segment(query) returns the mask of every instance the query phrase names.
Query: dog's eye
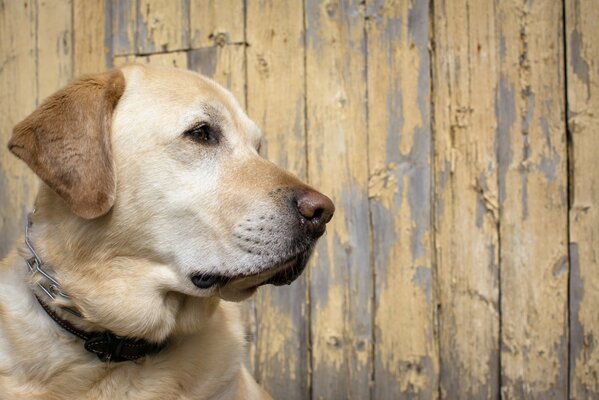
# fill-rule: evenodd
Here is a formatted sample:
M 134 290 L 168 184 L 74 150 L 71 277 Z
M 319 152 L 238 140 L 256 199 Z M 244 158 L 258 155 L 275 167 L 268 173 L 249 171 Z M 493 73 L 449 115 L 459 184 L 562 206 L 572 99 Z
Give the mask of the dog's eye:
M 217 131 L 207 124 L 202 124 L 193 127 L 189 129 L 184 132 L 184 136 L 188 137 L 199 143 L 207 145 L 214 145 L 218 144 L 219 140 L 219 136 Z

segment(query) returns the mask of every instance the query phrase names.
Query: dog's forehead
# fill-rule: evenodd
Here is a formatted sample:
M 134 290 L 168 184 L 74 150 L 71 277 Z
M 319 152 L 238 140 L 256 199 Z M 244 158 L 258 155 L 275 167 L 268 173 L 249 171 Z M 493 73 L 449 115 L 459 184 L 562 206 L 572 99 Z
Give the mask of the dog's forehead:
M 224 116 L 228 115 L 238 127 L 240 131 L 248 135 L 249 140 L 253 142 L 259 141 L 262 135 L 258 127 L 245 113 L 236 99 L 229 91 L 210 79 L 195 72 L 173 68 L 138 65 L 130 65 L 122 68 L 127 82 L 127 87 L 133 86 L 136 91 L 153 94 L 167 101 L 179 110 L 185 110 L 192 106 L 201 111 L 209 110 L 214 113 L 218 113 Z M 202 107 L 197 107 L 199 99 L 203 101 Z

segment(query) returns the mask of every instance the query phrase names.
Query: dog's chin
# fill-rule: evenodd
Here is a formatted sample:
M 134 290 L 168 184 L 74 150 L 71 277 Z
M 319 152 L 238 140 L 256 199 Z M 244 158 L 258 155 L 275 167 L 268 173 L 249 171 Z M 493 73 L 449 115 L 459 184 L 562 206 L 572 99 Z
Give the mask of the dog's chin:
M 294 281 L 301 275 L 305 268 L 312 252 L 312 247 L 311 247 L 295 256 L 282 262 L 266 267 L 259 273 L 251 275 L 245 275 L 229 279 L 224 285 L 220 286 L 217 293 L 223 299 L 229 301 L 241 301 L 249 297 L 255 293 L 258 287 L 269 284 L 277 286 L 288 285 Z

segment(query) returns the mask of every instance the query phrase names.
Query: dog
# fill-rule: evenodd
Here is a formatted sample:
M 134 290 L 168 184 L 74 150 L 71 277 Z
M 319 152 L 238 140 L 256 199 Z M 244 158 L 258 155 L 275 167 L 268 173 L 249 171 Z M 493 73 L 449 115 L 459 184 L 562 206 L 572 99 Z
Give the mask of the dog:
M 132 65 L 107 72 L 78 78 L 46 100 L 33 113 L 15 127 L 7 147 L 41 178 L 39 193 L 25 228 L 23 245 L 9 254 L 0 265 L 0 398 L 6 399 L 270 399 L 246 370 L 244 333 L 237 302 L 247 298 L 262 284 L 287 285 L 301 274 L 316 243 L 334 214 L 334 206 L 330 199 L 258 155 L 262 134 L 229 92 L 209 79 L 191 71 Z

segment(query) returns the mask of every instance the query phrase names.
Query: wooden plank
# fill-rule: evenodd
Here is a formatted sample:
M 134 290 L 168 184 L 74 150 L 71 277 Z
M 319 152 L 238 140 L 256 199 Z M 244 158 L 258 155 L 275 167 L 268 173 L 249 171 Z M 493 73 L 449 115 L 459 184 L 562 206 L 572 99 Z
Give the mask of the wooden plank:
M 35 2 L 21 1 L 0 1 L 0 111 L 0 191 L 0 260 L 5 256 L 18 239 L 21 244 L 25 217 L 31 207 L 37 191 L 37 179 L 26 165 L 9 152 L 6 145 L 12 133 L 13 127 L 36 108 L 37 93 L 36 46 L 36 30 L 37 8 Z
M 109 53 L 111 44 L 106 42 L 106 26 L 111 20 L 106 18 L 109 15 L 110 5 L 106 0 L 90 1 L 86 0 L 73 0 L 73 75 L 77 76 L 88 73 L 102 72 L 110 67 L 111 57 Z
M 136 63 L 141 64 L 145 64 L 157 66 L 172 67 L 187 69 L 187 51 L 180 51 L 178 52 L 162 53 L 140 56 L 115 56 L 113 63 L 115 67 L 119 67 L 128 64 Z
M 243 45 L 226 45 L 222 46 L 215 46 L 188 51 L 189 63 L 189 68 L 213 79 L 231 91 L 239 102 L 245 109 L 245 49 Z
M 38 18 L 37 52 L 38 74 L 38 95 L 39 101 L 44 99 L 69 82 L 72 78 L 72 0 L 37 0 Z
M 499 272 L 498 197 L 495 129 L 501 116 L 496 115 L 495 91 L 497 78 L 496 27 L 493 3 L 474 0 L 442 0 L 434 2 L 434 25 L 435 55 L 433 67 L 435 152 L 435 237 L 440 308 L 439 320 L 440 372 L 440 396 L 447 399 L 499 399 Z
M 373 229 L 373 249 L 375 273 L 375 364 L 373 399 L 416 398 L 431 399 L 436 397 L 438 384 L 438 355 L 434 332 L 436 307 L 433 289 L 432 254 L 431 180 L 432 176 L 431 155 L 429 31 L 429 2 L 403 0 L 392 2 L 378 0 L 367 2 L 368 66 L 368 99 L 369 115 L 368 134 L 369 156 L 369 191 Z
M 368 157 L 366 113 L 366 50 L 364 12 L 359 1 L 324 2 L 309 0 L 306 4 L 306 74 L 308 162 L 308 175 L 310 183 L 332 197 L 338 210 L 318 248 L 311 267 L 311 283 L 312 399 L 369 399 L 372 368 L 372 272 L 369 259 L 370 249 L 368 197 Z
M 139 0 L 138 4 L 137 15 L 136 41 L 137 53 L 142 54 L 164 52 L 185 49 L 189 48 L 189 0 Z
M 592 1 L 568 0 L 566 4 L 567 49 L 568 127 L 571 136 L 570 151 L 570 184 L 571 190 L 570 209 L 570 344 L 570 398 L 575 399 L 599 398 L 599 280 L 599 197 L 599 162 L 597 158 L 597 152 L 599 148 L 599 115 L 597 111 L 599 107 L 599 44 L 596 39 L 599 33 L 599 9 Z
M 244 0 L 190 0 L 190 26 L 191 48 L 202 48 L 235 43 L 240 44 L 245 41 L 244 34 Z M 260 20 L 254 20 L 254 23 L 260 25 L 265 29 L 269 26 Z M 296 18 L 300 18 L 301 14 L 295 14 Z
M 252 44 L 247 50 L 248 73 L 247 82 L 249 115 L 264 131 L 264 139 L 261 151 L 268 159 L 293 172 L 302 179 L 306 179 L 306 155 L 304 81 L 305 75 L 304 60 L 303 2 L 282 2 L 274 0 L 262 1 L 250 0 L 247 4 L 247 41 Z M 276 399 L 299 400 L 309 398 L 309 337 L 308 322 L 307 273 L 289 287 L 261 287 L 256 297 L 256 377 L 266 390 Z
M 110 0 L 111 14 L 111 30 L 112 34 L 111 45 L 112 54 L 115 56 L 134 54 L 136 49 L 135 40 L 135 34 L 137 30 L 137 25 L 136 0 Z
M 568 285 L 567 210 L 567 166 L 563 54 L 563 6 L 560 1 L 524 2 L 514 0 L 497 3 L 497 22 L 500 73 L 498 88 L 498 124 L 497 136 L 499 169 L 501 292 L 501 343 L 502 395 L 508 398 L 562 399 L 567 397 L 568 363 L 568 330 L 567 289 Z

